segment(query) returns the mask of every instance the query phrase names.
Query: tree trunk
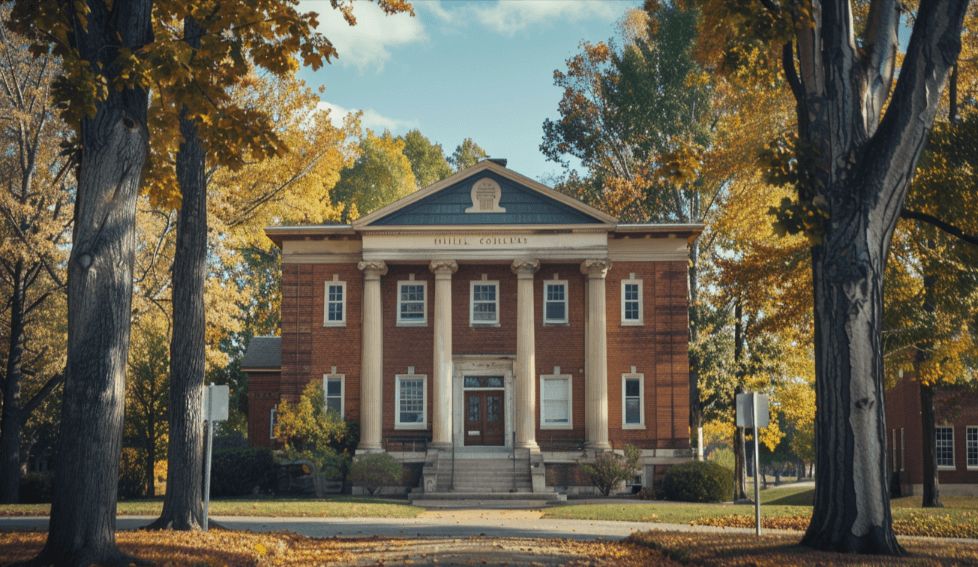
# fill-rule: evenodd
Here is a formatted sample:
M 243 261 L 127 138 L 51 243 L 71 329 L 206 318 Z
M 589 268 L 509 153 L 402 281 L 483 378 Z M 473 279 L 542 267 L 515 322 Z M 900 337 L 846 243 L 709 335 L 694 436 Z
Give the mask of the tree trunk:
M 207 230 L 205 156 L 194 120 L 186 117 L 187 110 L 184 106 L 180 120 L 180 130 L 184 139 L 176 158 L 177 177 L 182 197 L 177 226 L 177 240 L 173 264 L 173 329 L 170 352 L 169 439 L 167 488 L 161 517 L 148 527 L 155 529 L 200 530 L 203 522 L 202 491 L 201 487 L 203 446 L 202 401 L 205 359 L 205 328 L 204 285 L 206 274 Z M 203 30 L 190 17 L 184 23 L 184 39 L 195 49 L 199 48 Z
M 887 473 L 883 369 L 881 352 L 882 282 L 890 241 L 922 149 L 933 123 L 948 74 L 961 49 L 960 33 L 969 0 L 932 0 L 921 3 L 895 88 L 900 2 L 896 0 L 873 2 L 862 44 L 856 40 L 850 1 L 823 0 L 815 5 L 814 26 L 796 26 L 800 72 L 795 74 L 793 58 L 784 57 L 787 78 L 799 107 L 799 161 L 803 162 L 804 180 L 799 186 L 799 200 L 824 214 L 814 230 L 812 252 L 817 410 L 815 419 L 817 476 L 812 520 L 801 544 L 825 551 L 903 555 L 892 530 Z
M 0 503 L 7 504 L 18 503 L 19 497 L 21 428 L 23 424 L 23 415 L 21 402 L 22 368 L 22 360 L 25 340 L 23 315 L 25 306 L 25 289 L 23 260 L 17 260 L 12 275 L 12 293 L 10 303 L 10 331 L 6 374 L 4 382 L 2 417 L 0 417 Z
M 934 389 L 931 385 L 920 384 L 921 422 L 922 440 L 923 486 L 922 507 L 940 508 L 944 507 L 939 498 L 939 486 L 936 451 L 936 415 L 934 401 Z
M 116 503 L 125 397 L 125 380 L 130 328 L 132 280 L 135 245 L 135 213 L 142 169 L 148 151 L 147 92 L 137 88 L 109 89 L 106 100 L 97 102 L 95 116 L 83 118 L 78 129 L 83 150 L 79 172 L 71 255 L 68 262 L 68 334 L 66 371 L 49 533 L 45 547 L 32 562 L 43 565 L 75 566 L 147 564 L 117 549 L 115 542 Z M 91 1 L 87 29 L 78 29 L 73 37 L 80 59 L 91 62 L 94 73 L 115 72 L 113 63 L 119 46 L 137 49 L 152 41 L 150 0 L 117 1 L 111 11 L 101 2 Z

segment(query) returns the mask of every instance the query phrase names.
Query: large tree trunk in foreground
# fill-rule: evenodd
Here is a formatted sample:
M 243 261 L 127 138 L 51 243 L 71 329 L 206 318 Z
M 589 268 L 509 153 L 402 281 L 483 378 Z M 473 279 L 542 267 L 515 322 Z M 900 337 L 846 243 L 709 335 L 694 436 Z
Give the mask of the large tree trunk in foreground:
M 167 487 L 161 517 L 148 527 L 156 529 L 200 530 L 203 522 L 202 491 L 202 460 L 203 446 L 202 397 L 205 357 L 205 334 L 204 285 L 206 273 L 207 231 L 205 156 L 199 137 L 196 122 L 186 117 L 186 106 L 181 114 L 180 129 L 184 139 L 176 158 L 177 177 L 182 197 L 177 226 L 177 239 L 173 265 L 173 328 L 170 353 L 169 438 Z M 199 48 L 202 30 L 190 17 L 185 20 L 185 39 L 193 48 Z
M 936 451 L 936 414 L 934 402 L 934 390 L 932 385 L 919 384 L 921 409 L 920 413 L 922 438 L 923 488 L 922 507 L 943 508 L 939 495 L 939 487 Z
M 903 554 L 892 531 L 888 488 L 881 343 L 882 283 L 888 247 L 922 148 L 932 126 L 947 76 L 961 49 L 960 34 L 968 0 L 924 0 L 920 5 L 914 29 L 892 97 L 902 3 L 898 0 L 876 0 L 872 5 L 863 39 L 856 41 L 851 5 L 845 0 L 816 1 L 812 7 L 813 26 L 795 26 L 800 73 L 796 73 L 790 47 L 785 46 L 785 75 L 798 103 L 799 161 L 805 176 L 799 187 L 799 199 L 812 219 L 816 210 L 826 215 L 814 228 L 820 242 L 812 246 L 817 411 L 815 419 L 817 475 L 812 520 L 801 544 L 822 550 L 862 553 Z
M 125 395 L 124 385 L 129 343 L 132 278 L 135 244 L 135 212 L 142 168 L 148 149 L 147 113 L 148 97 L 144 90 L 127 88 L 120 91 L 109 88 L 107 100 L 97 103 L 95 116 L 82 119 L 79 130 L 83 151 L 79 173 L 72 249 L 68 264 L 68 336 L 66 372 L 49 534 L 45 547 L 33 562 L 44 565 L 86 566 L 91 565 L 128 565 L 138 560 L 118 550 L 115 544 L 116 503 Z M 115 73 L 113 63 L 118 45 L 136 49 L 152 41 L 150 0 L 117 1 L 110 12 L 102 2 L 91 1 L 87 29 L 74 35 L 80 58 Z
M 14 267 L 12 277 L 13 288 L 10 301 L 8 356 L 5 375 L 3 379 L 3 406 L 0 418 L 0 504 L 13 504 L 19 502 L 20 457 L 21 429 L 24 420 L 21 408 L 22 362 L 25 341 L 23 316 L 25 304 L 24 260 L 18 260 Z

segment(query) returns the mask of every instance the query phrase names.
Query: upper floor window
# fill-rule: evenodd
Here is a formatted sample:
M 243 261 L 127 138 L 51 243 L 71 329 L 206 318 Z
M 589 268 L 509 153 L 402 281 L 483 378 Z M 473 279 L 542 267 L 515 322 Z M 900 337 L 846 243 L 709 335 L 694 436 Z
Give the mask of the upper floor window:
M 346 322 L 346 282 L 334 281 L 325 282 L 325 303 L 324 326 L 345 326 Z
M 568 322 L 568 311 L 567 282 L 558 280 L 547 280 L 543 282 L 544 290 L 543 320 L 544 324 L 564 324 Z
M 634 325 L 639 326 L 644 324 L 643 311 L 643 283 L 641 279 L 637 279 L 633 272 L 629 278 L 621 281 L 621 307 L 622 325 Z
M 345 375 L 341 374 L 325 374 L 323 380 L 323 389 L 325 405 L 327 410 L 335 410 L 341 419 L 345 419 L 344 406 L 345 380 Z
M 476 325 L 481 324 L 499 324 L 499 304 L 498 281 L 492 281 L 484 280 L 471 282 L 470 300 L 470 324 Z
M 423 326 L 427 324 L 426 313 L 427 281 L 398 281 L 397 326 Z
M 936 442 L 935 447 L 936 459 L 938 468 L 955 468 L 954 456 L 953 427 L 935 427 L 935 434 Z

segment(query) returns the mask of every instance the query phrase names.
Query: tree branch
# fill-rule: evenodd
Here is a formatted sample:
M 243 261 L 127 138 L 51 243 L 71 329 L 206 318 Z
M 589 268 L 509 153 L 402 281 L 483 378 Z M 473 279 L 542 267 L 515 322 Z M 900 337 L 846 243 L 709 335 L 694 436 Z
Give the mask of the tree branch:
M 963 241 L 973 245 L 978 246 L 978 236 L 970 235 L 965 233 L 959 228 L 949 223 L 943 221 L 933 216 L 923 213 L 909 210 L 905 208 L 900 211 L 900 218 L 919 221 L 933 226 Z
M 62 371 L 51 377 L 44 385 L 30 400 L 22 409 L 25 420 L 43 401 L 56 387 L 64 381 L 64 372 Z

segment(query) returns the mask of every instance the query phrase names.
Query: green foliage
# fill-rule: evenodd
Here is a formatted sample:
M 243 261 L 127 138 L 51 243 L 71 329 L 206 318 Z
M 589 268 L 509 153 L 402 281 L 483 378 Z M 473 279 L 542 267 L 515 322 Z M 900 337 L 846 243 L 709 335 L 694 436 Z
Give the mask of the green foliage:
M 53 491 L 53 473 L 30 472 L 20 478 L 19 501 L 22 504 L 50 503 Z
M 402 137 L 397 138 L 404 141 L 404 154 L 410 162 L 415 178 L 418 189 L 424 188 L 451 175 L 452 171 L 445 158 L 440 144 L 431 143 L 429 139 L 422 135 L 418 129 L 410 131 Z
M 399 485 L 402 475 L 402 465 L 386 453 L 377 453 L 358 458 L 353 464 L 350 472 L 354 483 L 364 487 L 370 495 L 376 495 L 386 486 Z
M 308 460 L 316 465 L 322 474 L 332 478 L 345 476 L 348 472 L 352 454 L 359 440 L 359 424 L 355 421 L 345 421 L 333 410 L 327 409 L 325 398 L 321 383 L 312 380 L 306 387 L 298 403 L 292 405 L 285 401 L 279 405 L 278 414 L 279 425 L 275 435 L 284 442 L 286 458 L 290 460 Z
M 451 156 L 446 159 L 451 166 L 453 171 L 457 172 L 475 165 L 479 163 L 480 159 L 487 158 L 488 154 L 477 144 L 470 138 L 466 138 L 455 150 Z
M 349 222 L 357 218 L 350 210 L 355 210 L 357 215 L 365 215 L 408 195 L 417 189 L 416 182 L 411 163 L 405 155 L 405 141 L 399 138 L 394 138 L 388 130 L 378 137 L 368 129 L 360 141 L 361 154 L 351 166 L 343 169 L 332 193 L 332 202 L 343 203 L 348 206 L 343 212 L 343 222 Z
M 119 498 L 134 498 L 144 496 L 146 489 L 146 477 L 147 479 L 146 466 L 144 460 L 135 448 L 125 447 L 121 453 L 119 467 L 118 494 Z M 149 477 L 152 478 L 151 472 Z
M 708 460 L 718 464 L 732 471 L 735 469 L 735 455 L 733 451 L 730 447 L 721 447 L 716 449 L 709 455 Z
M 730 499 L 734 490 L 734 480 L 732 470 L 724 467 L 717 463 L 706 461 L 692 461 L 669 468 L 663 481 L 662 488 L 667 499 L 675 501 L 690 502 L 722 502 Z
M 602 495 L 606 496 L 621 483 L 632 479 L 638 470 L 638 462 L 641 450 L 631 445 L 626 445 L 623 450 L 624 456 L 613 452 L 600 452 L 593 461 L 578 461 L 578 467 L 593 485 L 600 491 Z
M 270 491 L 276 478 L 276 464 L 272 451 L 262 448 L 218 450 L 212 453 L 211 480 L 210 491 L 211 497 L 226 496 L 241 496 L 255 493 L 256 486 L 260 492 Z

